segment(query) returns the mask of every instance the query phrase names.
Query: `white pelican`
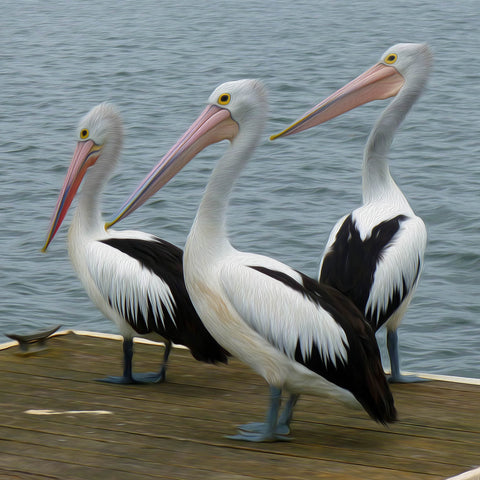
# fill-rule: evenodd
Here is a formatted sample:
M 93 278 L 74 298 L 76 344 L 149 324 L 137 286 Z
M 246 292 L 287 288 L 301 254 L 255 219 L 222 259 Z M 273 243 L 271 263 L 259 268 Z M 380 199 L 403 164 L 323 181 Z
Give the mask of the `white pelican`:
M 81 120 L 78 130 L 78 142 L 49 226 L 49 231 L 43 251 L 45 251 L 57 232 L 87 171 L 77 207 L 68 235 L 68 251 L 75 270 L 90 298 L 103 314 L 115 323 L 123 336 L 124 372 L 122 377 L 109 376 L 102 381 L 113 383 L 162 382 L 165 378 L 166 368 L 172 342 L 188 346 L 196 359 L 208 362 L 227 362 L 226 352 L 210 335 L 199 319 L 185 289 L 182 265 L 183 250 L 152 235 L 137 231 L 106 231 L 101 216 L 99 200 L 102 189 L 116 166 L 122 145 L 123 129 L 120 115 L 112 105 L 103 103 L 95 107 Z M 142 336 L 165 341 L 164 359 L 159 373 L 132 374 L 133 336 Z
M 403 193 L 391 177 L 387 157 L 396 130 L 414 103 L 420 95 L 428 77 L 432 62 L 432 53 L 426 44 L 407 44 L 394 45 L 384 53 L 378 63 L 314 107 L 294 123 L 271 139 L 294 134 L 324 122 L 358 106 L 374 100 L 395 96 L 376 122 L 366 144 L 363 165 L 363 205 L 340 219 L 331 232 L 320 266 L 320 282 L 328 284 L 338 289 L 350 298 L 365 315 L 367 320 L 376 332 L 384 324 L 387 329 L 387 344 L 391 367 L 390 382 L 406 382 L 423 381 L 419 377 L 402 375 L 400 369 L 397 329 L 405 313 L 417 286 L 422 268 L 427 239 L 426 229 L 423 221 L 413 211 Z
M 372 417 L 382 423 L 396 420 L 396 410 L 383 370 L 373 331 L 353 303 L 332 287 L 324 286 L 274 259 L 236 250 L 229 241 L 226 231 L 226 213 L 229 195 L 236 179 L 256 147 L 266 120 L 267 100 L 264 86 L 257 80 L 242 80 L 223 84 L 215 89 L 205 110 L 160 162 L 127 201 L 110 225 L 116 222 L 137 208 L 200 151 L 210 144 L 226 139 L 231 141 L 230 147 L 214 168 L 186 244 L 184 260 L 184 270 L 187 289 L 200 317 L 214 338 L 231 353 L 264 377 L 270 387 L 270 406 L 266 422 L 249 424 L 240 427 L 240 433 L 232 438 L 251 441 L 272 441 L 287 438 L 293 409 L 300 393 L 322 394 L 329 382 L 350 391 Z M 284 411 L 278 418 L 282 388 L 291 393 Z

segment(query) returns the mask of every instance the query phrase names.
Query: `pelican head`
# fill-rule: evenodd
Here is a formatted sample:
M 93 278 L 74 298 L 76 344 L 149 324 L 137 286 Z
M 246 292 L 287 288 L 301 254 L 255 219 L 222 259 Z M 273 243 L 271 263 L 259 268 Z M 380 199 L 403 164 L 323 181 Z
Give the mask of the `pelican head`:
M 359 106 L 374 100 L 386 99 L 397 95 L 407 83 L 417 82 L 420 88 L 424 85 L 432 63 L 432 53 L 427 44 L 399 43 L 386 50 L 382 55 L 378 63 L 373 66 L 315 106 L 288 127 L 279 133 L 271 136 L 271 140 L 301 132 L 331 119 Z
M 106 181 L 113 170 L 121 148 L 123 128 L 120 116 L 116 109 L 111 104 L 103 103 L 93 108 L 81 121 L 77 129 L 77 144 L 49 225 L 47 238 L 42 249 L 45 252 L 62 223 L 64 218 L 87 171 L 95 169 L 95 173 L 92 177 L 92 183 L 99 189 Z
M 258 126 L 264 124 L 267 101 L 266 90 L 259 80 L 245 79 L 240 81 L 227 82 L 217 87 L 210 96 L 206 107 L 196 120 L 178 140 L 175 144 L 152 170 L 124 204 L 113 220 L 107 223 L 105 227 L 110 227 L 134 211 L 163 186 L 191 160 L 201 151 L 209 145 L 224 140 L 234 143 L 239 132 L 251 128 L 257 129 L 253 134 L 259 137 L 261 132 Z

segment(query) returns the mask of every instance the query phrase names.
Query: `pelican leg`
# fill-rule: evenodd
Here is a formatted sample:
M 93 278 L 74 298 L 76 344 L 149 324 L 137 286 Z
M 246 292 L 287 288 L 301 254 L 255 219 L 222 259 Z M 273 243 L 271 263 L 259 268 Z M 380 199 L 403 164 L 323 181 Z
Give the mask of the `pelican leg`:
M 227 438 L 238 440 L 254 442 L 272 442 L 281 440 L 285 441 L 290 439 L 284 434 L 277 432 L 277 424 L 281 401 L 281 388 L 270 386 L 270 403 L 267 415 L 266 421 L 263 423 L 256 422 L 242 426 L 238 434 L 233 436 L 228 436 Z
M 283 411 L 279 418 L 275 431 L 277 435 L 288 435 L 290 432 L 290 425 L 293 415 L 293 410 L 298 400 L 299 396 L 298 394 L 291 394 L 288 399 Z M 238 426 L 239 430 L 246 432 L 259 432 L 263 431 L 266 427 L 266 422 L 254 422 Z
M 106 383 L 123 384 L 134 384 L 136 383 L 132 375 L 132 369 L 133 347 L 133 339 L 129 338 L 130 339 L 124 338 L 123 343 L 123 349 L 124 365 L 123 376 L 108 376 L 104 378 L 97 380 Z
M 386 377 L 390 383 L 408 383 L 423 382 L 427 380 L 414 375 L 402 375 L 400 371 L 399 353 L 398 344 L 398 334 L 396 330 L 391 331 L 387 331 L 387 347 L 389 355 L 391 367 L 391 374 Z
M 123 344 L 124 366 L 123 376 L 110 376 L 97 380 L 105 383 L 122 384 L 128 385 L 132 384 L 153 383 L 159 383 L 165 381 L 167 364 L 172 345 L 168 340 L 165 345 L 164 357 L 160 371 L 158 373 L 152 372 L 134 375 L 132 371 L 132 361 L 134 349 L 133 346 L 133 339 L 124 338 Z
M 280 430 L 285 434 L 290 433 L 290 425 L 293 415 L 293 410 L 299 398 L 299 394 L 291 394 L 287 402 L 278 422 L 277 428 L 277 432 L 281 434 Z
M 159 372 L 157 373 L 153 372 L 136 374 L 133 376 L 135 381 L 139 383 L 163 383 L 166 379 L 166 372 L 168 363 L 168 359 L 171 351 L 172 345 L 171 341 L 167 340 L 165 344 L 164 355 L 162 364 Z

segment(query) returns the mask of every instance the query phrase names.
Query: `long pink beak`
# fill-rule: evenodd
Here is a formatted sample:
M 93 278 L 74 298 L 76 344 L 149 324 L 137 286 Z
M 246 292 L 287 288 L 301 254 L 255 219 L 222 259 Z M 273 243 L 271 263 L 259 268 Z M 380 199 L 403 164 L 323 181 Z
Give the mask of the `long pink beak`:
M 88 140 L 78 142 L 67 174 L 56 204 L 55 209 L 50 221 L 47 238 L 41 251 L 45 252 L 60 227 L 87 170 L 91 166 L 95 163 L 99 156 L 101 148 L 92 141 Z
M 404 77 L 393 67 L 379 63 L 375 65 L 318 104 L 310 110 L 288 127 L 279 133 L 271 136 L 270 140 L 294 134 L 318 125 L 359 106 L 374 100 L 385 99 L 396 95 L 404 84 Z
M 222 140 L 233 140 L 238 133 L 239 126 L 232 118 L 228 110 L 214 105 L 208 105 L 197 119 L 145 178 L 123 205 L 112 221 L 105 223 L 105 229 L 110 227 L 137 209 L 149 198 L 153 195 L 181 170 L 185 165 L 207 146 Z

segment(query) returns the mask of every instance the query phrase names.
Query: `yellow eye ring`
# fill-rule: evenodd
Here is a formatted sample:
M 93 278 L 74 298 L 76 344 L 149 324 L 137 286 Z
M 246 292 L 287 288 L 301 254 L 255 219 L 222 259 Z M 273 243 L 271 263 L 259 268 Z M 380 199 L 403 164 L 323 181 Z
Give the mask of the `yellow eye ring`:
M 80 138 L 83 140 L 87 139 L 89 136 L 89 130 L 85 128 L 82 128 L 80 132 Z
M 384 62 L 388 64 L 392 64 L 395 63 L 398 57 L 397 54 L 391 53 L 384 58 Z
M 225 94 L 221 94 L 218 98 L 218 101 L 217 101 L 219 105 L 228 105 L 231 99 L 231 95 L 227 93 L 223 93 Z

